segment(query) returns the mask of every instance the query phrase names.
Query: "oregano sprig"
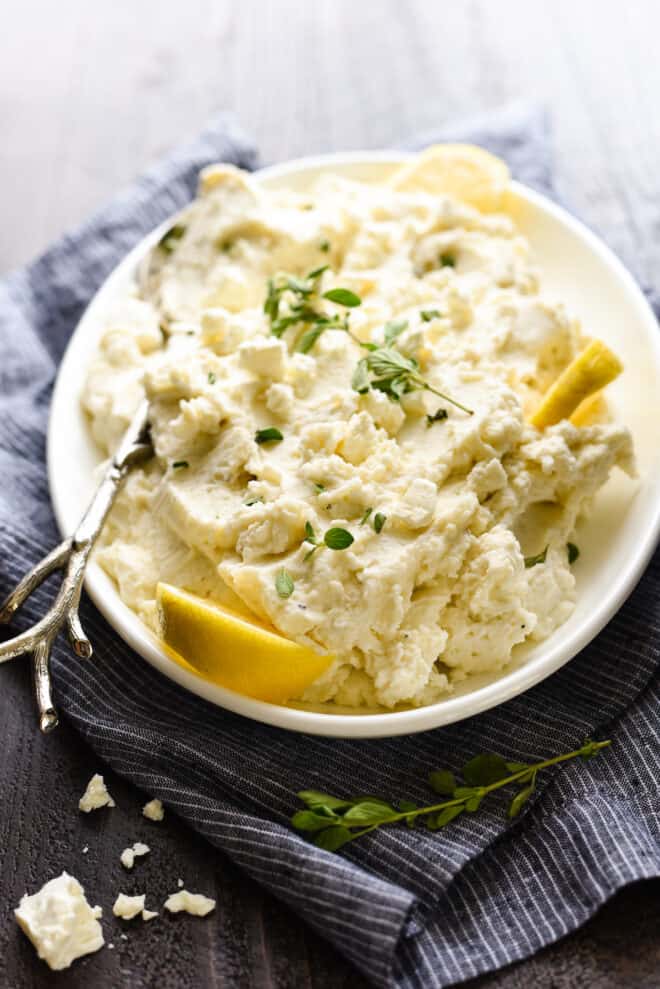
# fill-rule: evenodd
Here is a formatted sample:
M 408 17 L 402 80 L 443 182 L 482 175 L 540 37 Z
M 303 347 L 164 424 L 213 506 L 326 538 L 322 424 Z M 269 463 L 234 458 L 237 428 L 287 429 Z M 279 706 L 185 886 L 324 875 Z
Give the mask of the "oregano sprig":
M 317 308 L 322 298 L 346 309 L 354 308 L 361 305 L 361 298 L 350 290 L 342 287 L 331 288 L 319 298 L 321 277 L 329 266 L 325 265 L 310 272 L 302 278 L 283 272 L 269 280 L 264 310 L 270 321 L 271 333 L 279 338 L 292 326 L 306 327 L 295 339 L 294 350 L 303 353 L 309 352 L 323 332 L 329 329 L 338 329 L 350 334 L 347 314 L 329 314 Z
M 474 757 L 462 769 L 462 782 L 458 782 L 451 771 L 442 769 L 429 774 L 429 786 L 446 799 L 420 807 L 408 800 L 400 800 L 395 804 L 377 797 L 342 798 L 318 791 L 307 790 L 297 793 L 305 808 L 297 811 L 291 818 L 292 827 L 308 834 L 315 845 L 326 850 L 334 851 L 382 826 L 406 823 L 410 827 L 423 822 L 430 831 L 444 827 L 464 813 L 474 813 L 489 794 L 507 786 L 514 786 L 518 789 L 509 803 L 508 817 L 515 818 L 533 794 L 538 773 L 547 768 L 577 758 L 589 759 L 611 744 L 610 740 L 597 742 L 587 738 L 578 749 L 531 764 L 506 761 L 501 755 L 487 753 Z
M 359 360 L 353 375 L 352 387 L 361 394 L 365 393 L 371 388 L 382 391 L 395 401 L 399 401 L 404 394 L 420 389 L 428 391 L 459 408 L 468 415 L 472 415 L 473 411 L 458 401 L 446 395 L 435 388 L 420 374 L 418 362 L 411 357 L 406 357 L 389 345 L 370 350 L 367 355 Z

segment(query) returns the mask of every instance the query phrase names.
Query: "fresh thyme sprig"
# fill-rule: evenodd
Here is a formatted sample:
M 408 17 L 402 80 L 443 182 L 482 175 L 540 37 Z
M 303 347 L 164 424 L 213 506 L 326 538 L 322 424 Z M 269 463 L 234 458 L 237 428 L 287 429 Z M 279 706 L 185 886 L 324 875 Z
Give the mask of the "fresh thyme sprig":
M 312 271 L 302 278 L 286 273 L 282 273 L 269 280 L 264 310 L 270 321 L 271 333 L 279 338 L 292 326 L 307 326 L 296 338 L 294 349 L 303 353 L 309 352 L 323 332 L 329 329 L 338 329 L 350 334 L 348 315 L 328 314 L 317 308 L 320 300 L 324 299 L 347 309 L 359 306 L 362 299 L 349 289 L 338 287 L 328 290 L 319 297 L 320 284 L 322 276 L 329 266 L 325 265 Z
M 372 388 L 382 391 L 395 401 L 399 401 L 403 395 L 415 390 L 426 390 L 449 402 L 469 415 L 474 414 L 471 409 L 433 387 L 419 372 L 419 364 L 411 357 L 407 357 L 391 347 L 383 346 L 369 351 L 367 355 L 359 360 L 353 375 L 352 386 L 360 395 Z
M 429 775 L 429 784 L 433 790 L 449 799 L 420 807 L 409 801 L 400 800 L 397 807 L 387 801 L 374 797 L 343 798 L 312 790 L 302 791 L 298 794 L 306 809 L 297 811 L 291 819 L 292 827 L 309 834 L 315 845 L 329 851 L 336 851 L 344 845 L 384 825 L 405 823 L 411 828 L 421 821 L 431 830 L 441 829 L 462 814 L 476 812 L 486 795 L 512 784 L 519 788 L 509 804 L 508 817 L 515 818 L 534 792 L 537 774 L 544 769 L 579 757 L 589 759 L 611 744 L 610 740 L 598 742 L 586 739 L 580 748 L 533 764 L 509 762 L 499 755 L 488 753 L 476 756 L 465 765 L 462 771 L 463 783 L 459 785 L 450 770 L 438 770 Z

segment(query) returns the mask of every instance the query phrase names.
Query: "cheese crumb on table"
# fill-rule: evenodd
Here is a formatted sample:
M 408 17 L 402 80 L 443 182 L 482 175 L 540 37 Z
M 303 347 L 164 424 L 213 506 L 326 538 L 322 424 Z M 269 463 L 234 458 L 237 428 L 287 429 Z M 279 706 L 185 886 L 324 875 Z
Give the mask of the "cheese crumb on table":
M 145 898 L 145 894 L 131 896 L 121 893 L 119 893 L 113 906 L 113 914 L 118 917 L 128 920 L 133 918 L 144 910 Z
M 155 798 L 148 802 L 143 808 L 143 816 L 153 821 L 162 821 L 164 817 L 164 809 L 161 801 Z
M 106 787 L 103 776 L 99 774 L 95 774 L 90 780 L 85 791 L 79 802 L 79 809 L 86 813 L 105 806 L 112 807 L 116 806 L 115 801 L 113 800 Z
M 185 912 L 192 915 L 199 916 L 205 916 L 213 910 L 216 905 L 216 901 L 201 894 L 194 894 L 184 889 L 178 892 L 170 895 L 165 902 L 164 906 L 171 913 Z
M 178 878 L 177 881 L 177 885 L 179 889 L 183 888 L 184 884 L 184 882 L 182 878 Z
M 130 896 L 126 894 L 119 893 L 113 907 L 113 914 L 125 920 L 129 920 L 141 914 L 143 920 L 148 921 L 158 916 L 158 911 L 152 911 L 145 908 L 145 894 Z
M 132 847 L 128 847 L 123 850 L 120 856 L 121 863 L 125 868 L 130 869 L 134 867 L 135 857 L 147 855 L 150 851 L 149 846 L 141 842 L 135 842 Z
M 17 922 L 34 946 L 40 958 L 54 970 L 68 968 L 75 959 L 99 949 L 105 944 L 99 919 L 103 913 L 100 907 L 91 907 L 85 897 L 83 888 L 75 878 L 64 872 L 59 876 L 49 881 L 37 892 L 31 895 L 25 894 L 14 912 Z

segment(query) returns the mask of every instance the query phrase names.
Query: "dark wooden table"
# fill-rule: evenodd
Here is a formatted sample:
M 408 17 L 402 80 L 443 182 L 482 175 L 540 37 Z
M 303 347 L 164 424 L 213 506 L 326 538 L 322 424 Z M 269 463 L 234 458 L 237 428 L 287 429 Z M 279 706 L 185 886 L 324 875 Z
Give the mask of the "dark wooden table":
M 452 4 L 418 0 L 321 0 L 309 5 L 296 0 L 142 0 L 138 3 L 72 0 L 10 0 L 4 4 L 0 49 L 0 271 L 25 260 L 68 226 L 74 224 L 167 147 L 194 133 L 214 110 L 232 106 L 269 161 L 322 150 L 384 146 L 458 115 L 493 108 L 512 99 L 534 98 L 545 102 L 555 115 L 557 170 L 565 196 L 643 280 L 651 282 L 660 265 L 660 61 L 656 55 L 660 12 L 655 0 L 623 4 L 601 0 L 453 0 Z M 304 924 L 172 817 L 151 826 L 139 813 L 145 797 L 107 773 L 118 808 L 80 816 L 76 803 L 91 773 L 104 768 L 66 724 L 47 740 L 35 732 L 27 671 L 20 661 L 0 670 L 0 986 L 5 987 L 225 987 L 357 989 L 366 982 Z M 46 970 L 13 922 L 10 911 L 26 888 L 31 890 L 64 867 L 78 877 L 109 915 L 117 888 L 152 890 L 152 903 L 172 890 L 177 877 L 218 899 L 217 913 L 208 921 L 168 917 L 131 927 L 122 941 L 118 922 L 109 921 L 114 947 L 82 961 L 60 976 Z M 522 964 L 471 983 L 472 989 L 656 988 L 660 984 L 659 883 L 649 883 L 623 891 L 580 931 Z M 120 850 L 140 837 L 154 849 L 128 879 L 118 860 Z

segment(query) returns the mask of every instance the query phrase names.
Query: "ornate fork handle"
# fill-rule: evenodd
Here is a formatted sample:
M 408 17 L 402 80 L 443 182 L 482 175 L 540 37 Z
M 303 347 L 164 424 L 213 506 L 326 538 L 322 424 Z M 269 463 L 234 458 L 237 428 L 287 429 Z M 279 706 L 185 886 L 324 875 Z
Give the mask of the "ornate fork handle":
M 85 571 L 90 553 L 108 515 L 122 482 L 133 466 L 153 455 L 149 432 L 147 400 L 139 407 L 74 534 L 62 542 L 28 572 L 0 607 L 0 623 L 7 623 L 35 589 L 55 570 L 64 570 L 64 578 L 51 609 L 34 626 L 19 635 L 0 644 L 0 663 L 25 653 L 32 653 L 34 687 L 41 731 L 49 732 L 58 725 L 58 716 L 53 704 L 49 663 L 51 648 L 62 626 L 66 624 L 69 639 L 75 653 L 82 658 L 90 658 L 94 650 L 80 623 L 78 611 Z

